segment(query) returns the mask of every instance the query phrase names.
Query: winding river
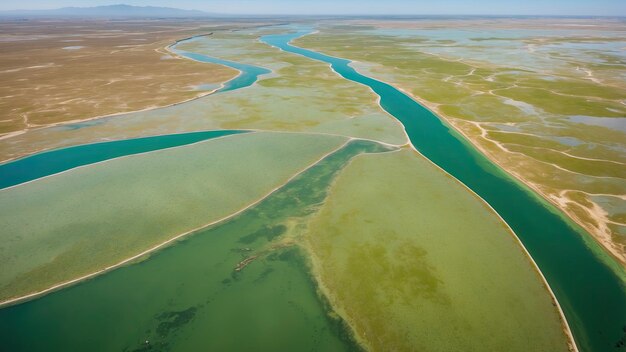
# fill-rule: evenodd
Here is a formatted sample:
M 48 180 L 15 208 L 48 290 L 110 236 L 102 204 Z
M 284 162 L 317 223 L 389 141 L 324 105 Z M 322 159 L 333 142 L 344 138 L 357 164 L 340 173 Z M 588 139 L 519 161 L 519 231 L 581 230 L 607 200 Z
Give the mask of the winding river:
M 622 337 L 626 328 L 626 292 L 621 274 L 621 268 L 610 267 L 610 261 L 597 245 L 587 238 L 588 234 L 556 209 L 525 186 L 518 182 L 473 148 L 461 135 L 430 111 L 391 85 L 361 74 L 350 66 L 350 61 L 294 46 L 289 42 L 312 32 L 310 28 L 285 34 L 269 35 L 260 38 L 264 42 L 285 51 L 330 64 L 333 70 L 344 78 L 370 87 L 380 98 L 380 106 L 403 124 L 413 146 L 426 157 L 465 184 L 490 204 L 513 229 L 537 263 L 553 290 L 565 314 L 580 351 L 611 351 Z

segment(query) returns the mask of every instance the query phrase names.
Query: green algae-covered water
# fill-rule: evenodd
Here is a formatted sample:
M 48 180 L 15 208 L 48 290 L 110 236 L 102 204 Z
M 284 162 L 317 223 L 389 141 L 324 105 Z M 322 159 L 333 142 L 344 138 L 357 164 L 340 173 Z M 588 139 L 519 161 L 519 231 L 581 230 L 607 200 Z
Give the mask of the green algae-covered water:
M 626 335 L 626 293 L 623 270 L 616 265 L 611 267 L 609 258 L 599 258 L 604 254 L 597 244 L 586 238 L 586 233 L 552 206 L 514 180 L 477 151 L 457 133 L 431 112 L 392 86 L 359 73 L 350 66 L 350 61 L 290 45 L 290 41 L 310 33 L 309 28 L 285 34 L 263 36 L 261 40 L 280 49 L 330 64 L 333 70 L 343 77 L 370 87 L 380 98 L 380 105 L 403 124 L 412 144 L 424 155 L 465 184 L 487 201 L 509 224 L 529 251 L 546 277 L 564 311 L 580 350 L 602 352 L 615 350 L 617 345 Z
M 146 350 L 285 351 L 313 350 L 318 351 L 343 351 L 357 349 L 342 321 L 332 317 L 326 303 L 316 293 L 316 287 L 308 272 L 307 265 L 297 245 L 298 228 L 325 198 L 327 188 L 337 173 L 352 157 L 361 153 L 386 151 L 384 147 L 371 142 L 353 141 L 302 174 L 265 200 L 227 223 L 200 231 L 173 246 L 154 254 L 149 260 L 125 267 L 75 286 L 51 294 L 39 299 L 0 310 L 0 346 L 7 351 L 142 351 Z

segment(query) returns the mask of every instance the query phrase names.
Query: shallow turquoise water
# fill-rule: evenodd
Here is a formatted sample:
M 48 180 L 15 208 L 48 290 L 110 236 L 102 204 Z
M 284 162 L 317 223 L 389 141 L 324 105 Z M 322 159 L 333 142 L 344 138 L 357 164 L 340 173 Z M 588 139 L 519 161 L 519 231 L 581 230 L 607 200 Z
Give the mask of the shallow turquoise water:
M 43 152 L 6 163 L 0 165 L 0 189 L 16 185 L 39 178 L 68 170 L 73 168 L 123 156 L 141 153 L 190 144 L 210 139 L 245 132 L 239 131 L 220 130 L 222 131 L 205 131 L 147 137 L 96 143 L 76 146 Z
M 600 258 L 601 253 L 596 244 L 584 239 L 587 233 L 534 193 L 513 179 L 476 150 L 461 136 L 431 112 L 392 86 L 359 73 L 352 68 L 349 60 L 333 57 L 309 50 L 292 46 L 289 42 L 312 31 L 305 29 L 286 34 L 268 35 L 261 38 L 263 42 L 287 51 L 330 64 L 335 71 L 343 77 L 370 87 L 380 98 L 380 105 L 403 124 L 412 143 L 421 153 L 465 184 L 487 201 L 509 224 L 527 248 L 546 277 L 564 311 L 580 350 L 603 352 L 615 350 L 617 342 L 624 338 L 626 331 L 626 291 L 622 280 L 615 271 L 619 268 L 607 266 L 608 258 Z M 594 246 L 599 250 L 592 251 L 589 246 Z

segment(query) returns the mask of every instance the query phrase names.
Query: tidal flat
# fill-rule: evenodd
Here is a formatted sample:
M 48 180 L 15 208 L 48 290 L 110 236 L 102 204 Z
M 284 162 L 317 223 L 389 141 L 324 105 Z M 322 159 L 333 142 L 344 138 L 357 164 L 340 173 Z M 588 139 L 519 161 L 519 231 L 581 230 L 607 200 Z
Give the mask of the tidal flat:
M 313 269 L 330 301 L 337 311 L 353 328 L 359 340 L 371 351 L 396 350 L 451 351 L 568 351 L 568 340 L 563 331 L 564 326 L 543 281 L 511 231 L 485 203 L 465 189 L 462 185 L 412 150 L 404 149 L 398 152 L 358 156 L 339 174 L 319 212 L 311 220 L 306 237 L 307 246 L 313 258 Z
M 0 259 L 4 267 L 0 274 L 0 299 L 5 300 L 39 291 L 60 283 L 95 272 L 138 254 L 171 238 L 231 215 L 257 201 L 326 154 L 341 146 L 347 139 L 333 136 L 269 133 L 250 133 L 230 136 L 189 145 L 115 159 L 66 172 L 0 191 L 0 222 L 3 226 Z
M 586 229 L 622 266 L 626 265 L 626 241 L 623 216 L 613 204 L 623 202 L 622 195 L 626 193 L 626 163 L 624 155 L 626 135 L 622 128 L 626 123 L 626 80 L 622 72 L 626 62 L 623 53 L 625 27 L 622 20 L 568 19 L 534 19 L 488 20 L 476 18 L 451 21 L 428 19 L 419 21 L 397 20 L 357 20 L 339 26 L 331 21 L 320 27 L 319 33 L 297 39 L 296 45 L 352 60 L 359 71 L 398 87 L 443 118 L 497 164 L 528 185 Z M 616 201 L 600 204 L 593 200 L 598 195 L 613 197 Z

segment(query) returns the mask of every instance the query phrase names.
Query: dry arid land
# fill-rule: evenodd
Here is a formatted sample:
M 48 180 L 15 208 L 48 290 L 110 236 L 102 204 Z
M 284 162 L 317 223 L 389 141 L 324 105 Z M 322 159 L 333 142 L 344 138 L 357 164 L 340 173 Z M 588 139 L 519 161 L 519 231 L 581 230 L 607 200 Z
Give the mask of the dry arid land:
M 115 114 L 164 106 L 206 95 L 237 74 L 236 70 L 222 66 L 184 60 L 166 51 L 165 47 L 175 40 L 198 34 L 207 34 L 223 24 L 213 22 L 208 26 L 206 21 L 175 20 L 95 21 L 29 20 L 25 21 L 0 21 L 0 108 L 3 112 L 0 122 L 0 138 L 51 125 Z M 238 28 L 237 24 L 230 23 L 229 28 Z M 248 22 L 246 26 L 256 25 Z

